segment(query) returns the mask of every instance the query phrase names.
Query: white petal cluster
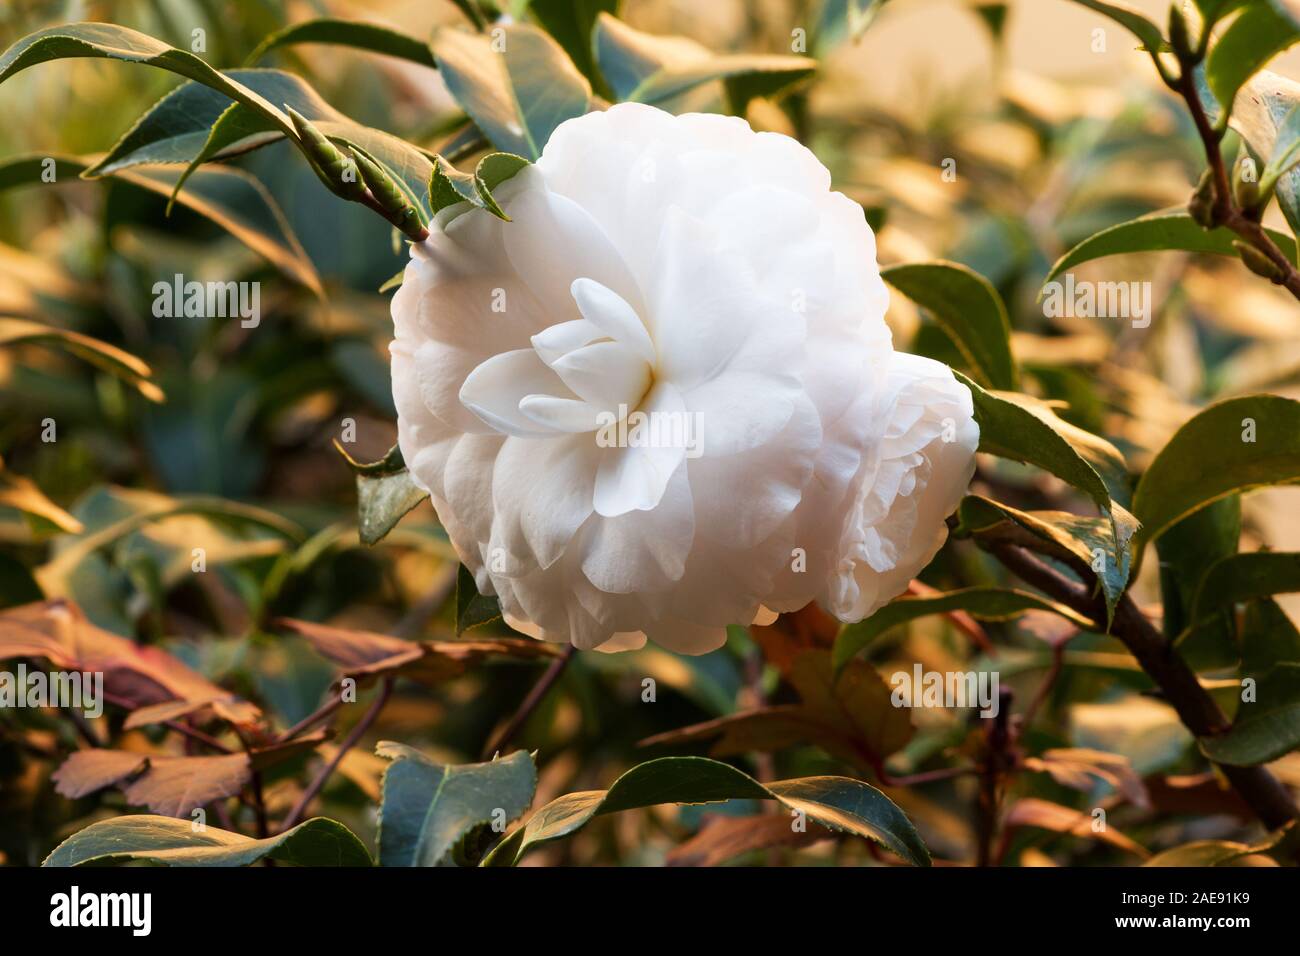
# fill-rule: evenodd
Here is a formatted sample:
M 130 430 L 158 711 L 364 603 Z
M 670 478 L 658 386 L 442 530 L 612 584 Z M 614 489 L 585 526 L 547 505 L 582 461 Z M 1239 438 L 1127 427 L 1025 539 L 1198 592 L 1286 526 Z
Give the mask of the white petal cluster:
M 394 302 L 393 380 L 402 452 L 482 593 L 498 596 L 507 621 L 522 633 L 587 649 L 622 650 L 650 641 L 686 654 L 720 647 L 728 624 L 746 623 L 817 600 L 843 620 L 859 620 L 899 593 L 944 543 L 945 520 L 970 481 L 978 436 L 969 393 L 943 364 L 893 351 L 884 317 L 889 299 L 877 268 L 874 238 L 858 205 L 830 188 L 830 175 L 808 150 L 787 136 L 754 132 L 743 120 L 711 115 L 674 116 L 647 106 L 626 104 L 566 122 L 554 132 L 540 159 L 493 192 L 511 222 L 465 204 L 441 212 L 428 240 L 416 246 Z

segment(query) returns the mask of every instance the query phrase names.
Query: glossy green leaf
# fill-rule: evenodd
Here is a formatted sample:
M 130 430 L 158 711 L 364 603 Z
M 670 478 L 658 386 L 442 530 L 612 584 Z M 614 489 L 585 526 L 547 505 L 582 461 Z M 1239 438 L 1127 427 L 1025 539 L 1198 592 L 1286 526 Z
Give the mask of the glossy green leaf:
M 484 861 L 484 865 L 514 865 L 531 847 L 573 834 L 597 815 L 670 803 L 689 804 L 720 802 L 735 799 L 774 799 L 792 811 L 803 811 L 808 819 L 833 829 L 872 839 L 915 866 L 929 866 L 931 856 L 907 816 L 881 792 L 861 781 L 835 776 L 808 777 L 763 784 L 727 764 L 699 757 L 669 757 L 645 762 L 625 772 L 607 791 L 590 791 L 567 794 L 541 808 L 497 846 Z
M 467 630 L 500 618 L 501 610 L 496 598 L 479 594 L 473 575 L 462 563 L 458 571 L 456 591 L 456 631 L 458 635 Z
M 1142 42 L 1142 49 L 1156 51 L 1163 49 L 1167 46 L 1160 27 L 1137 9 L 1126 3 L 1118 2 L 1102 2 L 1102 0 L 1074 0 L 1079 4 L 1104 15 L 1123 26 L 1137 37 Z
M 1153 460 L 1138 485 L 1133 498 L 1133 511 L 1143 526 L 1138 535 L 1142 542 L 1155 540 L 1177 520 L 1228 495 L 1268 485 L 1288 484 L 1300 481 L 1300 402 L 1270 394 L 1231 399 L 1208 407 L 1184 424 Z
M 357 20 L 323 17 L 290 25 L 265 38 L 247 58 L 246 64 L 253 65 L 274 49 L 303 43 L 337 45 L 387 55 L 435 68 L 436 63 L 428 44 L 417 38 L 383 25 Z
M 974 402 L 974 417 L 980 429 L 979 451 L 1037 466 L 1059 477 L 1091 498 L 1113 526 L 1115 545 L 1122 547 L 1134 533 L 1136 520 L 1124 506 L 1129 499 L 1127 468 L 1120 453 L 1106 441 L 1060 419 L 1044 403 L 1020 393 L 986 391 L 960 373 L 953 373 L 971 389 Z
M 984 497 L 972 495 L 964 498 L 957 513 L 960 523 L 956 533 L 978 537 L 992 527 L 1009 522 L 1064 551 L 1094 569 L 1106 600 L 1108 615 L 1113 615 L 1114 607 L 1127 588 L 1131 567 L 1131 552 L 1125 540 L 1117 555 L 1111 525 L 1108 520 L 1055 511 L 1022 511 Z
M 380 866 L 435 866 L 450 863 L 458 847 L 473 842 L 476 831 L 494 827 L 501 828 L 522 815 L 531 804 L 538 777 L 531 756 L 523 750 L 489 762 L 464 765 L 440 765 L 411 747 L 385 740 L 378 745 L 376 754 L 392 761 L 383 776 L 378 833 Z
M 1238 659 L 1235 621 L 1231 613 L 1206 607 L 1203 612 L 1196 609 L 1198 589 L 1207 571 L 1219 561 L 1238 553 L 1241 535 L 1241 504 L 1239 495 L 1231 495 L 1201 509 L 1174 523 L 1156 542 L 1159 569 L 1163 632 L 1168 639 L 1179 643 L 1179 651 L 1193 669 L 1200 670 L 1232 668 Z
M 1300 21 L 1295 13 L 1287 8 L 1284 0 L 1258 0 L 1243 7 L 1241 12 L 1227 27 L 1212 46 L 1206 64 L 1207 84 L 1220 104 L 1230 112 L 1237 92 L 1247 80 L 1277 54 L 1300 40 Z
M 462 202 L 468 202 L 505 220 L 510 220 L 492 195 L 492 191 L 529 164 L 528 160 L 510 153 L 491 153 L 480 160 L 473 175 L 461 172 L 443 160 L 435 162 L 428 192 L 430 205 L 434 213 Z
M 265 858 L 296 866 L 370 866 L 374 864 L 363 843 L 342 824 L 324 817 L 313 818 L 275 836 L 260 840 L 208 826 L 197 832 L 189 819 L 148 815 L 119 816 L 92 824 L 64 841 L 43 861 L 43 866 L 57 867 L 122 864 L 137 861 L 176 867 L 209 866 L 248 866 Z
M 1091 628 L 1093 623 L 1067 607 L 1029 592 L 995 587 L 971 587 L 931 596 L 908 596 L 896 599 L 862 621 L 845 627 L 836 638 L 832 661 L 837 670 L 878 637 L 892 628 L 922 617 L 954 611 L 964 611 L 974 617 L 986 620 L 1010 620 L 1029 610 L 1046 611 L 1057 615 L 1082 628 Z
M 585 76 L 596 90 L 604 95 L 609 95 L 595 60 L 593 48 L 593 33 L 597 18 L 603 12 L 617 17 L 620 0 L 529 0 L 528 9 L 553 39 L 561 46 L 580 72 Z
M 928 262 L 889 267 L 881 271 L 882 278 L 931 314 L 960 350 L 975 378 L 987 387 L 1011 390 L 1019 388 L 1018 370 L 1011 351 L 1009 319 L 1000 295 L 985 278 L 964 265 L 948 262 Z
M 104 58 L 157 67 L 197 81 L 272 117 L 280 130 L 292 138 L 294 129 L 287 115 L 259 94 L 210 66 L 201 58 L 137 31 L 110 23 L 86 22 L 49 27 L 20 39 L 0 56 L 0 83 L 22 70 L 41 63 L 64 58 Z
M 358 503 L 358 535 L 363 545 L 372 546 L 384 538 L 404 516 L 428 497 L 428 493 L 414 483 L 406 466 L 399 446 L 394 445 L 384 457 L 376 462 L 362 463 L 356 460 L 336 441 L 335 446 L 355 474 Z
M 1181 208 L 1159 211 L 1103 230 L 1082 241 L 1057 261 L 1044 281 L 1051 282 L 1067 270 L 1079 264 L 1113 255 L 1166 250 L 1175 250 L 1237 257 L 1232 242 L 1236 237 L 1234 233 L 1222 227 L 1206 231 Z M 1295 239 L 1275 230 L 1266 230 L 1274 242 L 1294 261 L 1296 253 Z
M 811 76 L 817 68 L 816 61 L 806 57 L 781 55 L 718 55 L 692 40 L 681 37 L 661 37 L 641 32 L 606 14 L 598 16 L 595 37 L 596 57 L 603 74 L 620 100 L 646 103 L 666 107 L 677 98 L 707 83 L 722 80 L 731 111 L 742 116 L 748 103 L 752 98 L 772 96 Z
M 1198 587 L 1192 617 L 1193 621 L 1201 620 L 1220 608 L 1278 594 L 1300 592 L 1300 552 L 1281 552 L 1259 551 L 1251 553 L 1235 554 L 1218 561 L 1208 568 Z
M 491 38 L 450 28 L 439 29 L 431 46 L 452 96 L 498 149 L 536 160 L 554 129 L 566 120 L 587 113 L 591 99 L 591 87 L 557 43 L 539 29 L 526 25 L 514 25 L 502 28 L 503 51 L 498 51 Z

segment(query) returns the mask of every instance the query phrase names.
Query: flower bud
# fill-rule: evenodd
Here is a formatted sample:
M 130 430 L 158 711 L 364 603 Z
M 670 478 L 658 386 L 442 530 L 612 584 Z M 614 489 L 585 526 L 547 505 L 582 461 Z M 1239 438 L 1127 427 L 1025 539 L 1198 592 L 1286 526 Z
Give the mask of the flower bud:
M 1214 213 L 1215 197 L 1215 189 L 1211 171 L 1207 168 L 1201 176 L 1196 189 L 1188 203 L 1188 211 L 1193 220 L 1206 229 L 1214 228 L 1217 224 Z
M 356 200 L 364 194 L 365 189 L 352 159 L 340 150 L 308 120 L 292 108 L 286 105 L 286 110 L 309 157 L 319 172 L 322 179 L 333 192 L 345 198 Z
M 1243 262 L 1252 272 L 1271 281 L 1278 282 L 1282 276 L 1281 270 L 1272 260 L 1256 247 L 1240 240 L 1234 240 L 1232 244 Z

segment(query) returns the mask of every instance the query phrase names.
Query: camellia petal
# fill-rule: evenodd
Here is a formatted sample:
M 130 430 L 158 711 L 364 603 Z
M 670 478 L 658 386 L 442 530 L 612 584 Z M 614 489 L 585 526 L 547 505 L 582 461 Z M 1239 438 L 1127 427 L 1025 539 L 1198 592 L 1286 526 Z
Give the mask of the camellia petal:
M 884 315 L 889 299 L 875 262 L 875 239 L 857 204 L 830 189 L 830 175 L 807 149 L 784 135 L 755 132 L 740 118 L 697 114 L 673 116 L 648 105 L 622 104 L 565 122 L 554 131 L 539 160 L 493 191 L 509 222 L 466 203 L 440 212 L 428 240 L 416 246 L 394 305 L 393 384 L 401 449 L 417 483 L 428 490 L 454 548 L 484 594 L 497 595 L 507 624 L 535 638 L 610 652 L 638 648 L 648 640 L 679 653 L 704 653 L 722 646 L 728 625 L 762 622 L 816 600 L 843 620 L 858 620 L 901 592 L 944 542 L 948 515 L 970 482 L 978 438 L 969 392 L 939 363 L 893 351 Z

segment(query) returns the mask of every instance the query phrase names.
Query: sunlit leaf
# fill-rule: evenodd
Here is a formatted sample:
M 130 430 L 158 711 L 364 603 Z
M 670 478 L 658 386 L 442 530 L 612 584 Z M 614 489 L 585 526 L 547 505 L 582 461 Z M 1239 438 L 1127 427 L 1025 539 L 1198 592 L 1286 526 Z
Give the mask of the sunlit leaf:
M 297 866 L 370 866 L 374 864 L 362 842 L 343 825 L 327 818 L 313 818 L 275 836 L 259 840 L 209 826 L 196 831 L 191 821 L 159 816 L 139 815 L 118 817 L 92 824 L 61 843 L 43 862 L 43 866 L 109 865 L 140 861 L 166 866 L 248 866 L 265 858 Z

